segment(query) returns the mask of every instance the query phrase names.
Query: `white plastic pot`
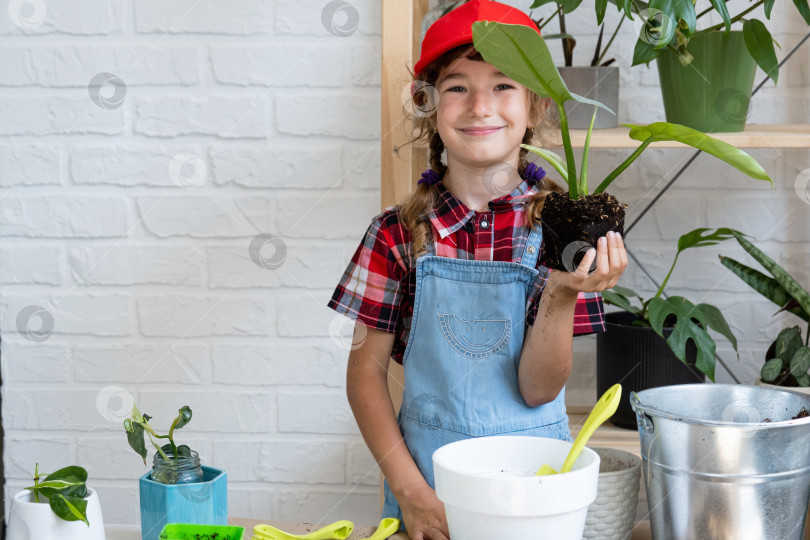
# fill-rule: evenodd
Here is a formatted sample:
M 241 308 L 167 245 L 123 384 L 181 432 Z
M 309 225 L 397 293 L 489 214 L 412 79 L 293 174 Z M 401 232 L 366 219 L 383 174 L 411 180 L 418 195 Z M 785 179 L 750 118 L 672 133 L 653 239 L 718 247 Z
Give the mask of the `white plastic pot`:
M 455 540 L 492 540 L 497 538 L 544 540 L 581 540 L 583 533 L 588 507 L 596 498 L 600 457 L 591 449 L 585 447 L 570 473 L 547 476 L 534 476 L 543 463 L 560 470 L 572 443 L 548 438 L 516 436 L 495 436 L 469 439 L 445 445 L 433 453 L 434 475 L 437 496 L 444 503 L 451 538 Z
M 808 395 L 810 395 L 810 387 L 800 387 L 780 386 L 771 384 L 763 381 L 761 377 L 757 377 L 755 380 L 755 385 L 760 386 L 772 388 L 776 389 L 796 392 Z
M 106 540 L 100 504 L 97 494 L 94 490 L 88 487 L 87 506 L 86 513 L 90 527 L 81 521 L 65 521 L 58 517 L 52 510 L 46 499 L 40 495 L 40 503 L 33 502 L 32 493 L 28 490 L 21 491 L 14 495 L 10 504 L 8 523 L 6 533 L 6 540 L 43 540 L 48 539 L 71 540 Z

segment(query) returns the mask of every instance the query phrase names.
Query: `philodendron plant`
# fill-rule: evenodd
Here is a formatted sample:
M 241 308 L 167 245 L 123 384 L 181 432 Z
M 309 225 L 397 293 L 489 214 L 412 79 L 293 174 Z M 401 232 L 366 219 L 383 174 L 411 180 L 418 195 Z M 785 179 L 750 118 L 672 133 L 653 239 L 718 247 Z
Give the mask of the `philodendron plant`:
M 602 180 L 593 191 L 589 191 L 588 164 L 590 142 L 597 106 L 614 113 L 605 105 L 570 92 L 559 74 L 545 41 L 536 30 L 526 26 L 484 21 L 473 23 L 473 44 L 484 59 L 506 75 L 538 95 L 553 99 L 558 111 L 565 159 L 551 151 L 529 145 L 522 146 L 546 160 L 562 177 L 568 187 L 568 198 L 552 192 L 547 198 L 542 213 L 544 261 L 551 268 L 572 270 L 572 264 L 567 255 L 571 246 L 584 242 L 592 246 L 609 231 L 623 232 L 625 206 L 605 191 L 641 154 L 650 144 L 660 141 L 676 141 L 715 156 L 749 176 L 772 183 L 768 175 L 755 159 L 742 150 L 694 129 L 672 123 L 656 122 L 645 126 L 628 124 L 630 137 L 640 142 L 638 148 Z M 580 170 L 578 175 L 564 103 L 571 99 L 594 106 L 594 114 L 585 139 Z
M 637 293 L 628 288 L 616 286 L 602 293 L 604 301 L 628 311 L 637 317 L 633 324 L 651 327 L 658 335 L 666 340 L 668 345 L 677 358 L 686 363 L 686 342 L 691 339 L 695 343 L 697 350 L 696 367 L 714 382 L 716 344 L 709 331 L 711 329 L 723 335 L 737 352 L 737 341 L 721 312 L 717 307 L 705 303 L 695 304 L 681 296 L 661 297 L 672 274 L 680 254 L 686 249 L 714 245 L 731 238 L 740 233 L 732 229 L 720 228 L 706 234 L 707 228 L 699 228 L 682 235 L 678 241 L 678 249 L 669 271 L 655 294 L 650 299 L 644 299 Z M 675 328 L 667 338 L 664 333 L 664 326 Z M 640 308 L 633 304 L 635 298 L 641 302 Z
M 164 460 L 172 459 L 166 453 L 170 453 L 173 459 L 191 456 L 191 449 L 185 445 L 176 446 L 173 436 L 175 430 L 184 427 L 191 419 L 193 413 L 187 405 L 178 410 L 178 414 L 171 424 L 168 434 L 159 436 L 148 423 L 151 418 L 148 414 L 141 414 L 135 404 L 130 417 L 124 420 L 124 425 L 127 435 L 128 444 L 142 457 L 145 465 L 147 453 L 144 436 L 148 436 L 150 441 Z M 160 447 L 152 438 L 159 439 L 168 439 L 169 443 Z
M 46 497 L 51 508 L 58 517 L 66 521 L 82 521 L 89 526 L 87 515 L 87 498 L 88 494 L 86 484 L 88 473 L 82 466 L 69 466 L 48 474 L 38 472 L 38 462 L 35 466 L 34 478 L 34 485 L 24 488 L 33 492 L 33 501 L 40 503 L 40 495 Z
M 740 233 L 734 233 L 739 244 L 772 275 L 768 276 L 729 257 L 719 256 L 722 264 L 763 296 L 780 307 L 778 312 L 789 311 L 805 321 L 808 325 L 803 341 L 800 326 L 783 329 L 767 354 L 761 372 L 762 381 L 777 385 L 810 387 L 810 346 L 810 293 L 776 262 L 755 246 Z

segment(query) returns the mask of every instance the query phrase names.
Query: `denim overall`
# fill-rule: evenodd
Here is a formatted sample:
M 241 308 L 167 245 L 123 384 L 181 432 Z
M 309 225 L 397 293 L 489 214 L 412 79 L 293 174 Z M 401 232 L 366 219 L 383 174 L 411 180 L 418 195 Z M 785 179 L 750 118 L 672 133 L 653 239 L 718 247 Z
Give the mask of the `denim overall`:
M 411 330 L 403 359 L 405 379 L 403 401 L 398 420 L 407 447 L 428 484 L 434 489 L 432 453 L 443 445 L 468 438 L 493 435 L 525 435 L 571 440 L 564 402 L 564 388 L 553 402 L 537 407 L 528 407 L 519 392 L 517 372 L 524 339 L 527 296 L 539 272 L 535 268 L 541 247 L 542 231 L 538 226 L 531 231 L 519 263 L 455 259 L 433 255 L 433 246 L 416 262 L 416 286 Z M 384 485 L 383 517 L 402 517 L 401 510 L 386 481 Z

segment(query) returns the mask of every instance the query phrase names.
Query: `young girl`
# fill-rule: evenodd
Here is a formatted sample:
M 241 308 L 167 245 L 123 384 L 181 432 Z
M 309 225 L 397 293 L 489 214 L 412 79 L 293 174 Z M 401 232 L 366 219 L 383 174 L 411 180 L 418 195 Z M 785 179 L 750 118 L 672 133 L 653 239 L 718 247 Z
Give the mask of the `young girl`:
M 596 293 L 614 285 L 628 263 L 621 237 L 611 233 L 587 253 L 576 272 L 551 271 L 541 264 L 539 216 L 545 194 L 559 187 L 545 179 L 543 170 L 528 161 L 520 143 L 533 144 L 534 129 L 543 121 L 546 102 L 484 61 L 472 46 L 472 21 L 487 20 L 537 27 L 524 12 L 490 0 L 472 0 L 439 19 L 426 33 L 415 72 L 416 102 L 423 103 L 428 89 L 439 98 L 433 115 L 419 119 L 420 135 L 429 139 L 431 168 L 423 174 L 415 192 L 404 205 L 390 208 L 374 218 L 328 305 L 355 320 L 355 344 L 349 356 L 347 395 L 360 430 L 386 479 L 383 516 L 401 518 L 412 540 L 447 540 L 449 536 L 444 510 L 433 489 L 432 453 L 442 445 L 470 437 L 493 435 L 531 435 L 571 440 L 564 402 L 564 387 L 572 368 L 572 336 L 604 330 L 601 298 Z M 390 357 L 404 365 L 405 382 L 401 413 L 396 417 L 387 387 L 387 370 Z M 587 272 L 596 257 L 596 271 Z M 446 149 L 446 165 L 440 160 Z

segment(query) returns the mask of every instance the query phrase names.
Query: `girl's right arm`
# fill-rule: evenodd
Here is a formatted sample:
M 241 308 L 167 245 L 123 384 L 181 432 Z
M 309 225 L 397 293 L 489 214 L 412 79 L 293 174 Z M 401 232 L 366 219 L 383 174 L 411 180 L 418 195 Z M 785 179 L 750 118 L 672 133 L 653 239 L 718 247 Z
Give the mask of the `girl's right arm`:
M 397 422 L 387 383 L 388 366 L 396 334 L 366 327 L 358 322 L 355 326 L 352 351 L 349 356 L 346 385 L 348 400 L 364 440 L 378 464 L 401 508 L 406 527 L 412 540 L 432 539 L 443 540 L 449 537 L 444 508 L 418 469 L 404 441 Z

